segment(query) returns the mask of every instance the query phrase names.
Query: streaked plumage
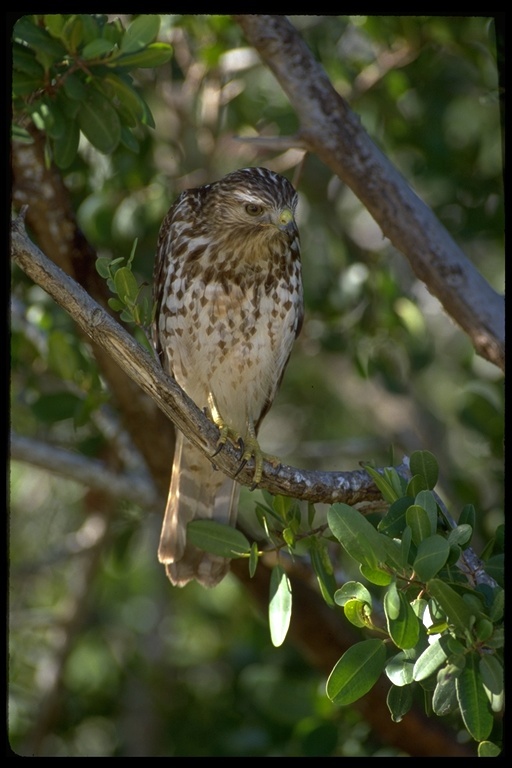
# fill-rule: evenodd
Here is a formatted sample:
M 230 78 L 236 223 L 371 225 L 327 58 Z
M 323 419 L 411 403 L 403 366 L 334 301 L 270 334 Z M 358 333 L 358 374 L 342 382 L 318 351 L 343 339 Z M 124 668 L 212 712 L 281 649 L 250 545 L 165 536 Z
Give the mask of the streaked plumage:
M 164 367 L 200 408 L 206 408 L 213 420 L 229 428 L 229 439 L 239 435 L 249 446 L 276 394 L 295 339 L 301 328 L 303 309 L 299 238 L 294 218 L 298 195 L 285 178 L 264 168 L 248 168 L 233 172 L 216 183 L 183 192 L 169 211 L 160 229 L 154 275 L 154 296 L 157 306 L 154 333 L 155 346 Z M 194 578 L 205 586 L 215 586 L 229 570 L 229 561 L 201 551 L 186 542 L 186 525 L 195 518 L 211 518 L 235 526 L 239 493 L 239 484 L 214 469 L 212 462 L 179 433 L 177 440 L 170 488 L 158 553 L 173 584 L 181 586 Z

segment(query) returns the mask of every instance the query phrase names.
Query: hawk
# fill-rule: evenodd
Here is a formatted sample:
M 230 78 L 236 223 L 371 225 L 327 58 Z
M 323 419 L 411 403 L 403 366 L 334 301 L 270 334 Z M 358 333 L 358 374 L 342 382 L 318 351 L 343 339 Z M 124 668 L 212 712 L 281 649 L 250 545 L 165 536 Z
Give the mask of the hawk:
M 228 439 L 241 447 L 242 463 L 253 457 L 255 461 L 254 485 L 261 479 L 263 455 L 257 441 L 258 428 L 274 399 L 303 319 L 303 300 L 299 239 L 295 216 L 298 196 L 289 180 L 261 166 L 237 170 L 214 183 L 184 191 L 169 210 L 159 231 L 154 274 L 154 299 L 156 303 L 154 345 L 163 367 L 199 407 L 204 410 L 220 429 L 219 450 Z M 177 438 L 169 493 L 157 555 L 173 584 L 181 587 L 193 579 L 208 587 L 215 586 L 229 570 L 229 560 L 200 550 L 187 542 L 187 524 L 194 519 L 211 519 L 234 526 L 236 522 L 240 485 L 215 469 L 211 461 L 179 432 Z

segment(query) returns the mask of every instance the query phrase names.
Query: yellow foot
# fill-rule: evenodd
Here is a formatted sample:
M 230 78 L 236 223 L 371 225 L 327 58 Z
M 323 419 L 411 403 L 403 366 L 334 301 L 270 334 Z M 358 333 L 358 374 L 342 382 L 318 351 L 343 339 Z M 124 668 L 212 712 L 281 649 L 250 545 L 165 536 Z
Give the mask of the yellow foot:
M 235 475 L 235 477 L 240 473 L 251 458 L 254 459 L 255 467 L 252 484 L 249 490 L 254 490 L 260 482 L 263 474 L 263 462 L 266 460 L 276 467 L 281 463 L 279 458 L 271 455 L 265 454 L 261 449 L 257 440 L 255 429 L 251 420 L 247 426 L 247 434 L 245 437 L 225 423 L 215 405 L 214 398 L 210 395 L 209 400 L 209 405 L 212 419 L 220 431 L 220 435 L 216 449 L 212 456 L 213 459 L 222 449 L 228 440 L 240 449 L 240 464 Z

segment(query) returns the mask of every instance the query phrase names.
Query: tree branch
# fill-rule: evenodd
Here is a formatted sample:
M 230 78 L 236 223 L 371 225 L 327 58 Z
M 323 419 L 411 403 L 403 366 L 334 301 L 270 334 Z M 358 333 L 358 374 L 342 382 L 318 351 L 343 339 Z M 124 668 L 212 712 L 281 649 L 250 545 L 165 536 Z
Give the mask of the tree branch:
M 208 419 L 171 377 L 167 376 L 155 359 L 135 341 L 133 337 L 88 295 L 86 291 L 43 254 L 26 235 L 23 213 L 12 223 L 12 256 L 23 271 L 69 313 L 82 330 L 118 364 L 124 371 L 158 406 L 175 425 L 207 456 L 213 456 L 220 435 L 217 427 Z M 304 500 L 329 503 L 340 501 L 351 504 L 381 499 L 380 493 L 365 470 L 342 472 L 307 471 L 283 465 L 276 467 L 265 461 L 264 474 L 260 487 L 274 494 L 278 493 Z M 248 487 L 252 484 L 254 468 L 252 460 L 239 472 L 240 460 L 237 448 L 228 442 L 215 459 L 215 464 L 226 474 Z M 407 474 L 405 465 L 400 471 Z
M 18 209 L 28 204 L 26 219 L 29 227 L 43 252 L 66 273 L 73 277 L 99 304 L 107 309 L 109 294 L 105 281 L 100 277 L 95 268 L 96 252 L 78 227 L 75 214 L 71 206 L 71 199 L 60 172 L 51 164 L 45 163 L 45 136 L 31 126 L 30 131 L 33 141 L 29 144 L 13 141 L 11 145 L 13 174 L 13 201 Z M 168 491 L 174 444 L 174 431 L 171 422 L 163 424 L 160 412 L 153 402 L 130 379 L 101 347 L 92 343 L 91 348 L 101 373 L 111 392 L 126 430 L 135 446 L 147 464 L 163 498 Z
M 30 464 L 75 481 L 84 485 L 90 489 L 99 491 L 111 498 L 124 498 L 134 502 L 146 509 L 158 506 L 158 494 L 153 484 L 140 476 L 129 475 L 113 471 L 106 466 L 104 462 L 86 457 L 37 440 L 20 436 L 15 433 L 11 433 L 10 442 L 10 454 L 13 459 Z
M 415 274 L 439 300 L 448 314 L 469 336 L 477 353 L 504 370 L 504 300 L 485 280 L 456 244 L 432 212 L 413 191 L 403 177 L 372 141 L 362 126 L 358 115 L 351 111 L 347 103 L 334 89 L 324 69 L 316 60 L 298 33 L 284 15 L 234 15 L 250 44 L 254 46 L 275 76 L 288 97 L 299 118 L 301 146 L 305 145 L 313 152 L 347 184 L 366 207 L 394 246 L 407 257 Z

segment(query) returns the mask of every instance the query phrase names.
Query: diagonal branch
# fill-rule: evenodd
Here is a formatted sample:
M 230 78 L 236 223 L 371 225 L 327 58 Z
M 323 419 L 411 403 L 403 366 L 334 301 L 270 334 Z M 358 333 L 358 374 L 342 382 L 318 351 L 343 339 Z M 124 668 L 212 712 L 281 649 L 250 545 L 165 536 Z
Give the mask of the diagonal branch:
M 145 391 L 174 424 L 207 456 L 212 456 L 216 450 L 219 434 L 217 427 L 208 419 L 171 377 L 166 375 L 155 359 L 110 315 L 88 295 L 86 291 L 51 261 L 32 243 L 25 231 L 23 212 L 12 224 L 12 256 L 21 269 L 71 315 L 80 328 L 117 363 L 134 382 Z M 259 486 L 274 494 L 279 493 L 299 499 L 329 503 L 340 501 L 352 504 L 380 499 L 381 495 L 366 471 L 336 472 L 307 471 L 282 465 L 277 468 L 265 461 L 263 479 Z M 252 486 L 254 469 L 251 461 L 238 473 L 240 461 L 237 448 L 228 442 L 214 462 L 223 472 L 247 486 Z
M 398 171 L 372 141 L 360 123 L 360 119 L 333 87 L 325 71 L 315 58 L 296 30 L 285 16 L 256 14 L 234 16 L 250 44 L 254 46 L 287 95 L 299 119 L 301 144 L 313 152 L 348 185 L 366 207 L 394 246 L 407 257 L 415 274 L 439 300 L 448 314 L 469 336 L 477 353 L 504 370 L 504 300 L 487 282 L 455 243 L 433 213 L 414 192 Z
M 31 464 L 59 475 L 76 481 L 109 497 L 117 499 L 122 498 L 127 499 L 147 509 L 158 506 L 158 496 L 155 486 L 143 476 L 117 472 L 113 471 L 102 461 L 84 456 L 34 439 L 24 437 L 11 432 L 10 441 L 10 455 L 12 459 Z

